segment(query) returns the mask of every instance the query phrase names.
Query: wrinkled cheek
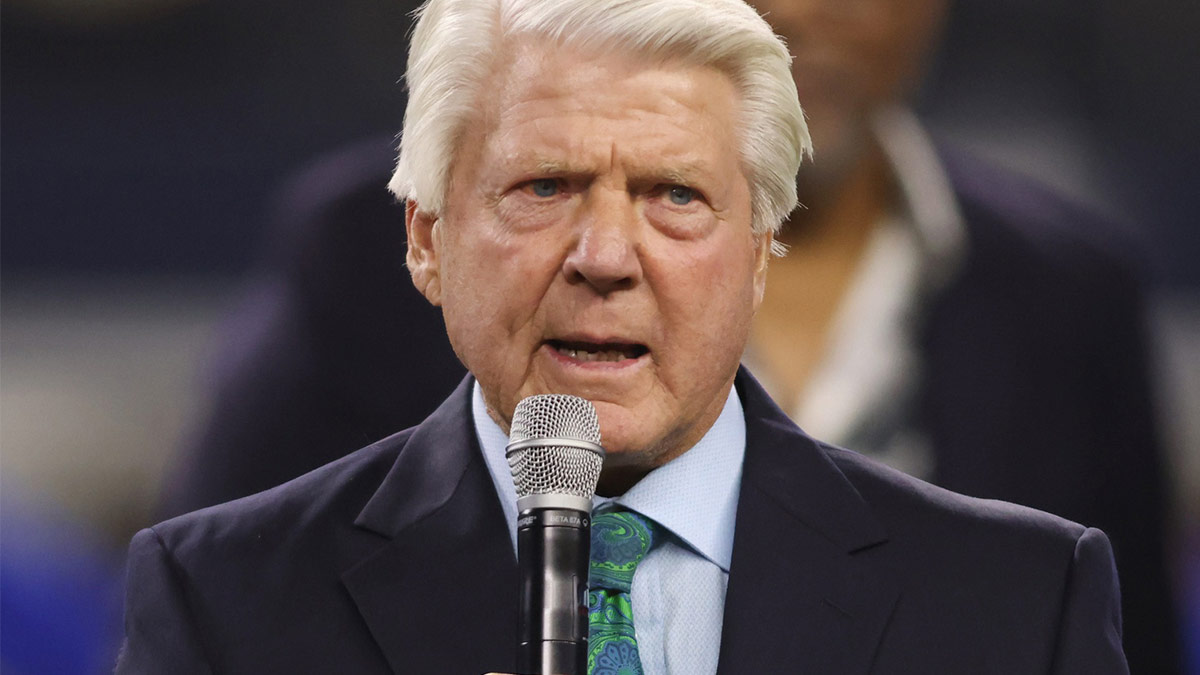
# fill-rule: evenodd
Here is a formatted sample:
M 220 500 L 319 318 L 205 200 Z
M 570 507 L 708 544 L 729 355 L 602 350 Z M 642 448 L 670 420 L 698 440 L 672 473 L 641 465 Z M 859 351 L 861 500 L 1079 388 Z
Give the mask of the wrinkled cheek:
M 457 355 L 472 372 L 478 374 L 483 365 L 481 357 L 487 351 L 483 348 L 489 343 L 494 343 L 496 339 L 489 327 L 494 326 L 493 319 L 494 304 L 488 296 L 490 292 L 486 279 L 486 270 L 476 269 L 476 276 L 471 276 L 460 266 L 449 267 L 443 279 L 443 316 L 451 343 Z
M 510 396 L 519 387 L 529 364 L 529 337 L 523 328 L 527 314 L 516 289 L 503 287 L 497 282 L 503 279 L 490 278 L 484 283 L 478 283 L 459 290 L 454 300 L 444 307 L 449 335 L 456 354 L 487 390 L 499 396 Z
M 479 365 L 477 361 L 477 355 L 480 350 L 476 341 L 480 338 L 479 331 L 470 331 L 470 326 L 479 325 L 474 312 L 470 311 L 469 306 L 463 306 L 460 302 L 462 298 L 456 297 L 452 302 L 443 303 L 443 315 L 446 325 L 447 335 L 456 354 L 466 367 L 474 373 L 478 375 Z
M 752 282 L 739 281 L 736 285 L 727 283 L 701 290 L 702 306 L 695 314 L 692 321 L 693 330 L 684 344 L 695 345 L 699 353 L 697 367 L 711 373 L 715 371 L 723 374 L 736 366 L 748 341 L 754 308 L 755 288 Z M 711 278 L 721 279 L 720 272 L 712 272 Z

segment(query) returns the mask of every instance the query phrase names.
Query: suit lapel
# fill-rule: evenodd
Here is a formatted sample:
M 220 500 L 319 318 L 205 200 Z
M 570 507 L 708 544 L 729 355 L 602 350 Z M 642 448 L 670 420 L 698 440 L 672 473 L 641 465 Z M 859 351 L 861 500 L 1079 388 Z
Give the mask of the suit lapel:
M 470 398 L 471 378 L 466 379 L 438 410 L 416 429 L 384 481 L 356 520 L 356 525 L 384 537 L 384 545 L 343 573 L 343 581 L 367 626 L 395 673 L 512 671 L 515 664 L 518 580 L 516 562 L 506 522 L 471 425 Z
M 884 529 L 840 470 L 816 444 L 792 424 L 744 369 L 739 375 L 738 386 L 747 416 L 747 447 L 737 519 L 718 670 L 723 675 L 782 672 L 855 674 L 868 672 L 875 651 L 899 593 L 872 561 L 872 551 L 887 541 Z
M 771 672 L 866 673 L 899 592 L 871 562 L 871 552 L 886 541 L 886 533 L 843 474 L 819 448 L 787 419 L 745 370 L 737 378 L 747 417 L 747 445 L 718 671 L 723 675 Z M 514 671 L 519 577 L 504 517 L 470 423 L 470 378 L 413 433 L 387 477 L 355 521 L 358 526 L 382 536 L 382 546 L 343 573 L 343 581 L 370 632 L 396 673 Z

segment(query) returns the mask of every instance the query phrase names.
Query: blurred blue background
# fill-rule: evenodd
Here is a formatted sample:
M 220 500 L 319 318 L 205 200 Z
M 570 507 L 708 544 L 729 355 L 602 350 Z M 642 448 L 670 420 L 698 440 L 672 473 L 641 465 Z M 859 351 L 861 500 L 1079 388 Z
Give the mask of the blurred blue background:
M 123 551 L 133 531 L 150 523 L 164 468 L 203 409 L 204 361 L 215 326 L 261 251 L 268 197 L 284 178 L 315 157 L 360 138 L 400 129 L 404 97 L 400 85 L 411 1 L 217 0 L 11 0 L 0 6 L 0 588 L 0 667 L 9 674 L 110 672 L 118 645 Z M 1177 580 L 1194 672 L 1200 673 L 1200 232 L 1200 89 L 1194 82 L 1200 66 L 1200 4 L 1190 0 L 1121 1 L 1013 0 L 1002 3 L 960 0 L 918 106 L 934 132 L 1010 168 L 1034 176 L 1113 215 L 1142 244 L 1152 277 L 1157 378 L 1174 479 Z

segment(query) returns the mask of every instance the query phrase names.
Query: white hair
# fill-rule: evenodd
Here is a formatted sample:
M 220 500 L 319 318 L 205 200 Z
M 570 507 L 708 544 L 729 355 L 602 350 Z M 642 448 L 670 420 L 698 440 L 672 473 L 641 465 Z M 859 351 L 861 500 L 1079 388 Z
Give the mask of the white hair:
M 776 231 L 796 205 L 795 175 L 805 154 L 811 155 L 811 142 L 790 70 L 790 56 L 784 44 L 755 10 L 740 0 L 428 0 L 418 11 L 405 78 L 409 94 L 397 165 L 388 187 L 398 198 L 416 201 L 427 213 L 442 214 L 454 154 L 466 125 L 474 121 L 505 40 L 530 36 L 557 44 L 606 49 L 622 49 L 652 58 L 714 67 L 728 76 L 739 94 L 741 164 L 751 189 L 753 232 Z

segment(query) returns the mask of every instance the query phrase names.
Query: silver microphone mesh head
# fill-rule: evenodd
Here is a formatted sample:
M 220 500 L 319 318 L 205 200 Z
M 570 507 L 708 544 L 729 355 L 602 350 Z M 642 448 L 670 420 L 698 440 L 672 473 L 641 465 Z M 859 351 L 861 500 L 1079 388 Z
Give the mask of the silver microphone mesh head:
M 548 394 L 527 397 L 518 403 L 513 416 L 507 455 L 518 497 L 542 494 L 566 494 L 590 500 L 596 488 L 603 460 L 598 421 L 595 409 L 590 402 L 582 398 L 568 395 Z

